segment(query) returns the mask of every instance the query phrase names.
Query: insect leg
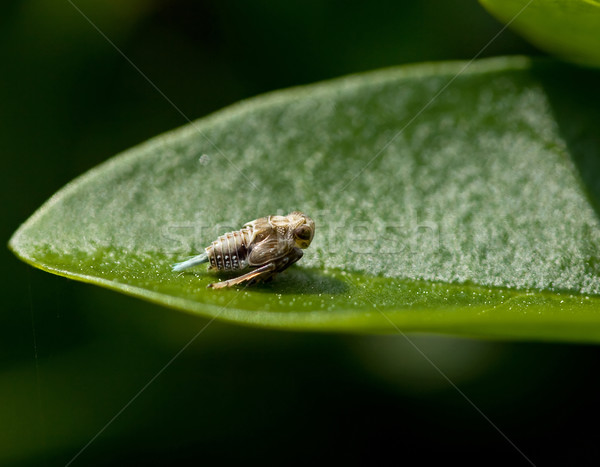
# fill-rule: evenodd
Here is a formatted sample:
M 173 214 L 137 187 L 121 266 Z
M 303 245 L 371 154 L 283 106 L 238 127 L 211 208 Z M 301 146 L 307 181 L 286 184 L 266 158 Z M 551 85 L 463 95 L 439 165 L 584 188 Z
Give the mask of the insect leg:
M 267 282 L 273 279 L 276 274 L 283 271 L 303 257 L 303 251 L 299 248 L 294 248 L 287 256 L 275 261 L 276 267 L 271 273 L 266 273 L 259 279 L 263 282 Z
M 268 264 L 258 268 L 248 273 L 238 277 L 224 281 L 210 284 L 206 287 L 216 289 L 220 288 L 229 287 L 240 284 L 244 282 L 249 281 L 255 279 L 261 279 L 262 276 L 269 277 L 278 266 L 274 263 L 268 263 Z
M 282 271 L 299 260 L 303 255 L 301 248 L 294 248 L 288 255 L 274 262 L 269 263 L 241 276 L 221 282 L 213 283 L 208 285 L 209 288 L 222 288 L 237 285 L 247 281 L 268 281 L 277 273 Z
M 284 258 L 280 261 L 276 270 L 275 273 L 281 272 L 299 260 L 303 257 L 303 253 L 302 249 L 298 248 L 293 248 L 291 252 Z

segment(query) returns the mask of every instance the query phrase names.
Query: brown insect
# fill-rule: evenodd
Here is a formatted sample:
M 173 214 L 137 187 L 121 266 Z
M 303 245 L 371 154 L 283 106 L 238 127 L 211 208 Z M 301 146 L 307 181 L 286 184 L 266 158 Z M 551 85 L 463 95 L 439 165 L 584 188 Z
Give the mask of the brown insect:
M 315 223 L 311 218 L 300 212 L 296 211 L 284 216 L 270 216 L 257 219 L 245 224 L 241 230 L 227 233 L 219 237 L 209 246 L 205 248 L 205 252 L 188 260 L 174 265 L 173 271 L 178 272 L 203 263 L 210 262 L 209 270 L 226 271 L 241 271 L 251 268 L 251 271 L 241 276 L 225 281 L 209 284 L 208 287 L 217 288 L 229 287 L 246 282 L 252 283 L 270 280 L 276 274 L 284 270 L 302 258 L 304 249 L 308 248 L 313 238 L 315 230 Z

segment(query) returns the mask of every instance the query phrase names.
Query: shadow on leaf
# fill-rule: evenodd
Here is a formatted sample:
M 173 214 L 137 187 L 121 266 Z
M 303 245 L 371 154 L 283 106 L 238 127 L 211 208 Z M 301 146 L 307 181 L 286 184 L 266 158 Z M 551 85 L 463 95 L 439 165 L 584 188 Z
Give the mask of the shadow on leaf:
M 258 292 L 282 294 L 326 294 L 335 295 L 343 293 L 347 291 L 349 287 L 346 282 L 313 269 L 309 269 L 297 267 L 293 267 L 277 275 L 270 282 L 255 284 L 251 286 L 252 290 Z
M 556 63 L 543 61 L 534 63 L 533 72 L 542 84 L 547 95 L 561 135 L 565 142 L 572 160 L 598 218 L 600 218 L 600 133 L 599 129 L 600 119 L 600 71 L 582 68 L 565 64 L 561 66 Z

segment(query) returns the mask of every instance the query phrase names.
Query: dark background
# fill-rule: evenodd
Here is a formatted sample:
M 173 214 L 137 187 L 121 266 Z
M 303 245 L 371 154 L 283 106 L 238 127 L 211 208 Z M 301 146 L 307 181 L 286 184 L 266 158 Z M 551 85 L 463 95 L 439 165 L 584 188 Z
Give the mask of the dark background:
M 456 388 L 402 336 L 353 336 L 265 331 L 214 322 L 126 407 L 135 395 L 208 323 L 204 320 L 35 270 L 2 250 L 3 305 L 0 320 L 0 465 L 65 465 L 81 451 L 71 465 L 100 465 L 138 461 L 147 465 L 231 463 L 286 464 L 301 461 L 335 460 L 349 463 L 429 461 L 492 464 L 528 465 L 520 450 L 536 464 L 593 464 L 598 454 L 598 430 L 584 425 L 598 418 L 598 347 L 582 345 L 492 342 L 431 336 L 410 336 L 416 346 L 452 381 Z M 74 4 L 191 120 L 235 102 L 268 91 L 401 63 L 473 58 L 503 28 L 473 0 L 382 1 L 353 3 L 338 1 L 127 1 L 73 0 Z M 4 1 L 0 18 L 0 139 L 3 212 L 2 233 L 4 240 L 51 195 L 71 179 L 113 155 L 152 136 L 186 123 L 186 119 L 66 0 Z M 507 30 L 489 45 L 480 56 L 540 53 Z

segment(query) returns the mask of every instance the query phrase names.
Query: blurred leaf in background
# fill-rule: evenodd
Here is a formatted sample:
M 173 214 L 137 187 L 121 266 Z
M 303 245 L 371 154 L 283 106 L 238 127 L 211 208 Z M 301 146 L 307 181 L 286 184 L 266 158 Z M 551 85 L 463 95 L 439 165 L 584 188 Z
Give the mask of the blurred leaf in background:
M 112 464 L 133 461 L 148 464 L 218 462 L 258 463 L 334 457 L 339 461 L 375 461 L 378 457 L 418 455 L 423 462 L 453 459 L 519 463 L 523 458 L 402 336 L 362 337 L 271 332 L 212 323 L 153 381 L 153 377 L 207 325 L 207 321 L 33 270 L 2 250 L 3 312 L 0 319 L 0 398 L 0 463 L 7 465 L 64 465 L 81 452 L 71 465 Z M 370 69 L 417 61 L 471 59 L 501 28 L 475 1 L 377 2 L 352 6 L 344 2 L 234 2 L 162 1 L 112 2 L 72 0 L 100 30 L 191 120 L 257 93 Z M 0 140 L 2 159 L 3 236 L 6 240 L 33 211 L 68 181 L 116 153 L 187 121 L 68 3 L 51 0 L 5 1 L 0 19 L 0 53 L 3 59 L 0 77 Z M 413 341 L 511 440 L 537 461 L 591 460 L 596 452 L 596 435 L 580 422 L 598 415 L 596 395 L 600 386 L 593 370 L 598 357 L 597 347 L 495 343 L 423 337 Z M 483 56 L 537 52 L 507 30 L 484 50 Z M 149 381 L 147 389 L 126 406 Z
M 587 66 L 600 67 L 600 1 L 594 0 L 480 0 L 481 4 L 500 20 L 507 24 L 533 44 L 548 52 L 556 55 L 568 61 Z

